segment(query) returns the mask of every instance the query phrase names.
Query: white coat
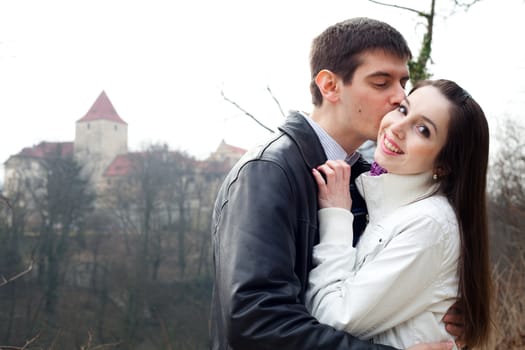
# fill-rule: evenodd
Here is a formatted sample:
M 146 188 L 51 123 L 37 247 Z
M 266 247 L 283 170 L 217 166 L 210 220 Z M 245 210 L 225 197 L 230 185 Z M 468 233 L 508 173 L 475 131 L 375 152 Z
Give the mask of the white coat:
M 380 176 L 371 176 L 367 173 L 357 178 L 356 185 L 366 201 L 369 213 L 369 222 L 356 248 L 352 247 L 352 214 L 347 210 L 336 208 L 328 208 L 319 210 L 320 243 L 314 247 L 314 268 L 310 273 L 306 304 L 309 310 L 320 322 L 348 332 L 362 339 L 369 339 L 376 343 L 405 348 L 420 342 L 428 342 L 454 339 L 445 330 L 442 317 L 458 296 L 458 276 L 457 272 L 460 247 L 460 240 L 457 220 L 453 209 L 446 198 L 440 194 L 429 173 L 414 175 L 404 175 L 384 174 Z

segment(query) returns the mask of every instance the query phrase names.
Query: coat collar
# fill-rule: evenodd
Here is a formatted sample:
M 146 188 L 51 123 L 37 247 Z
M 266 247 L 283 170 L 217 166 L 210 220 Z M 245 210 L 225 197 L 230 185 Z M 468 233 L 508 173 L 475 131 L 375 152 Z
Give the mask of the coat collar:
M 420 200 L 428 197 L 436 193 L 439 189 L 439 184 L 432 181 L 432 173 L 428 172 L 414 175 L 400 175 L 388 173 L 377 176 L 371 176 L 368 171 L 356 179 L 356 184 L 360 193 L 365 199 L 369 214 L 370 222 L 374 222 L 377 220 L 387 216 L 400 207 Z
M 303 115 L 298 112 L 292 112 L 286 119 L 286 121 L 283 125 L 279 127 L 279 130 L 288 135 L 298 147 L 306 164 L 309 169 L 312 169 L 326 162 L 327 158 L 317 135 Z

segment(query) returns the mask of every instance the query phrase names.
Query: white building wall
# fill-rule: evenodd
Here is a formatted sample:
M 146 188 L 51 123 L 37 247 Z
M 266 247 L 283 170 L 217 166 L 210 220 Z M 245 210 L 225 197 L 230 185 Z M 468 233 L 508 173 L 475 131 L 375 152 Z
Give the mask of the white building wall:
M 76 125 L 74 147 L 76 159 L 84 166 L 86 174 L 90 176 L 94 184 L 99 182 L 105 170 L 117 155 L 128 153 L 128 134 L 127 125 L 107 120 L 101 119 L 100 120 L 77 122 Z

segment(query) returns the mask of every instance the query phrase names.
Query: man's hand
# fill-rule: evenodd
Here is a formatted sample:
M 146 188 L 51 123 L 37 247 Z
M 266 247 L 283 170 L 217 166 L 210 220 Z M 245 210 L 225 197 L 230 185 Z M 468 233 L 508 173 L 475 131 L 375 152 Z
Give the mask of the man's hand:
M 454 342 L 450 341 L 445 341 L 443 342 L 427 343 L 423 343 L 417 344 L 408 348 L 407 350 L 449 350 L 453 349 Z
M 451 306 L 444 316 L 442 320 L 445 324 L 446 331 L 451 335 L 455 337 L 457 347 L 461 349 L 466 346 L 464 335 L 465 332 L 464 327 L 465 323 L 463 309 L 461 302 L 462 301 L 458 301 Z

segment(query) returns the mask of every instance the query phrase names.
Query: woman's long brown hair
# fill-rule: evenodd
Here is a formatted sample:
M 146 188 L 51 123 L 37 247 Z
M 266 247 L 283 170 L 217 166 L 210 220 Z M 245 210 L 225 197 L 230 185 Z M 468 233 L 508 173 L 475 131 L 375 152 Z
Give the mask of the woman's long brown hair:
M 488 340 L 490 324 L 491 275 L 489 265 L 489 245 L 486 194 L 486 182 L 489 148 L 489 137 L 488 124 L 483 110 L 468 93 L 454 82 L 447 80 L 426 80 L 415 85 L 411 92 L 420 87 L 430 85 L 436 87 L 451 103 L 447 141 L 437 158 L 436 165 L 442 174 L 440 178 L 441 188 L 454 208 L 459 223 L 461 246 L 458 269 L 459 275 L 459 295 L 463 308 L 465 323 L 465 331 L 464 338 L 469 347 L 485 344 Z

